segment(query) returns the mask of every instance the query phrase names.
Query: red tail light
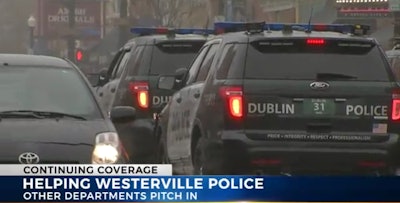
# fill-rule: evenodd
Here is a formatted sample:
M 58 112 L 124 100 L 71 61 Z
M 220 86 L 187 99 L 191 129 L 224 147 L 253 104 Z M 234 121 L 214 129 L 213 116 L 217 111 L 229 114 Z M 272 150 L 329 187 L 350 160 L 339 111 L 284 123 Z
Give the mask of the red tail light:
M 149 86 L 147 82 L 133 82 L 129 83 L 129 88 L 131 92 L 133 97 L 135 98 L 137 102 L 139 107 L 145 109 L 149 108 Z
M 306 41 L 308 45 L 323 45 L 325 44 L 325 40 L 323 39 L 307 39 L 307 41 Z
M 358 163 L 359 166 L 364 167 L 376 168 L 385 167 L 386 165 L 386 163 L 384 162 L 380 162 L 366 161 L 362 161 Z
M 232 117 L 237 118 L 242 118 L 243 116 L 243 92 L 241 87 L 222 87 L 220 92 L 222 97 L 225 98 L 226 98 L 229 112 Z
M 400 90 L 397 90 L 393 92 L 392 97 L 392 104 L 391 119 L 394 121 L 400 121 Z

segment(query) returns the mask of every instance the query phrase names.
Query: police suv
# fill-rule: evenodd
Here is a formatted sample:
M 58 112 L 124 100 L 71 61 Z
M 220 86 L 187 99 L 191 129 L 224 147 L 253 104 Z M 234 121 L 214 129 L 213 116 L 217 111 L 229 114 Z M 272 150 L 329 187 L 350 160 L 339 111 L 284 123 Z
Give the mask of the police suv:
M 375 39 L 365 37 L 369 26 L 353 25 L 328 25 L 244 23 L 215 23 L 216 31 L 221 34 L 210 40 L 202 49 L 183 80 L 177 80 L 172 77 L 160 77 L 158 87 L 166 89 L 178 89 L 168 106 L 161 112 L 158 129 L 163 136 L 165 161 L 174 164 L 175 173 L 216 174 L 329 175 L 341 174 L 358 175 L 377 175 L 394 174 L 400 160 L 399 153 L 400 107 L 400 90 L 383 50 Z
M 207 40 L 207 35 L 211 33 L 211 30 L 195 29 L 142 28 L 132 28 L 131 32 L 139 36 L 129 41 L 116 55 L 111 64 L 110 68 L 104 78 L 100 83 L 105 84 L 97 91 L 101 98 L 104 109 L 108 111 L 113 107 L 122 104 L 136 108 L 136 119 L 134 122 L 118 123 L 114 123 L 120 135 L 128 154 L 132 155 L 132 162 L 139 163 L 153 163 L 157 161 L 156 152 L 158 143 L 157 139 L 154 135 L 154 114 L 158 112 L 162 104 L 167 102 L 174 91 L 168 90 L 161 90 L 157 88 L 157 84 L 159 75 L 171 75 L 178 76 L 184 73 L 190 63 L 195 57 L 200 49 Z

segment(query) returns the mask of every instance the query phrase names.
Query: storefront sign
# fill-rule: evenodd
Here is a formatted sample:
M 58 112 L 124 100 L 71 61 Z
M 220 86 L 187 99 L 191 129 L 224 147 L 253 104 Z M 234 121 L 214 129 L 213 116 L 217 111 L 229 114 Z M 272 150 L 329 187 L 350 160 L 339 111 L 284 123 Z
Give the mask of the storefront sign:
M 96 1 L 76 1 L 75 10 L 75 25 L 73 30 L 69 29 L 69 10 L 67 5 L 61 0 L 41 0 L 40 8 L 41 8 L 40 16 L 41 34 L 47 37 L 59 37 L 64 35 L 74 33 L 78 38 L 93 37 L 100 37 L 101 23 L 101 7 L 100 2 Z

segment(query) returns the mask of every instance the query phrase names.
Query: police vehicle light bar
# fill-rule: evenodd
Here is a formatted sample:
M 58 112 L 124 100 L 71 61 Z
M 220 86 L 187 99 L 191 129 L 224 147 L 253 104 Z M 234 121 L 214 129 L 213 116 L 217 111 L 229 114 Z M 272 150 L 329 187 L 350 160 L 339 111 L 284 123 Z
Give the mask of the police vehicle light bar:
M 230 22 L 216 22 L 214 25 L 216 33 L 219 34 L 230 32 L 249 31 L 247 32 L 262 31 L 266 30 L 271 31 L 282 31 L 286 32 L 295 30 L 302 31 L 318 31 L 333 32 L 348 33 L 356 35 L 365 35 L 370 30 L 370 26 L 364 25 L 339 24 L 288 24 L 272 23 L 268 24 L 264 23 L 252 23 Z
M 160 34 L 158 35 L 169 34 L 183 34 L 181 35 L 188 34 L 197 34 L 206 35 L 213 34 L 214 32 L 214 30 L 206 29 L 199 29 L 193 28 L 195 29 L 190 28 L 186 29 L 163 28 L 159 28 L 141 27 L 133 27 L 135 28 L 131 28 L 131 33 L 141 35 L 153 35 Z
M 388 0 L 336 0 L 336 3 L 384 3 L 388 2 Z

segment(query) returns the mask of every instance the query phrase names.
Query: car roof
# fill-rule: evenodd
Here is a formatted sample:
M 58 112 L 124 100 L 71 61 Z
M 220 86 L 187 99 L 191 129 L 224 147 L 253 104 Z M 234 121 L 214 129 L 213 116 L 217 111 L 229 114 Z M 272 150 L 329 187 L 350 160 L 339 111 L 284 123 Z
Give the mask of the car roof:
M 49 56 L 36 55 L 18 54 L 0 54 L 0 61 L 1 65 L 16 66 L 44 66 L 53 67 L 68 68 L 72 68 L 73 66 L 67 61 L 63 59 L 55 57 Z
M 377 42 L 374 38 L 370 38 L 361 36 L 357 36 L 335 32 L 326 32 L 314 31 L 310 33 L 303 31 L 298 31 L 294 30 L 292 33 L 286 34 L 282 33 L 282 31 L 265 31 L 260 33 L 252 34 L 247 34 L 245 31 L 239 32 L 226 33 L 213 38 L 223 38 L 225 42 L 229 43 L 230 42 L 234 42 L 245 43 L 264 39 L 283 38 L 307 38 L 307 37 L 331 39 L 350 39 L 354 40 L 367 41 L 377 43 Z
M 209 37 L 209 36 L 194 34 L 188 34 L 180 35 L 182 34 L 177 34 L 173 37 L 169 37 L 166 35 L 149 35 L 136 37 L 129 40 L 126 44 L 131 44 L 135 43 L 140 44 L 152 44 L 165 41 L 186 41 L 184 40 L 191 41 L 207 41 Z

